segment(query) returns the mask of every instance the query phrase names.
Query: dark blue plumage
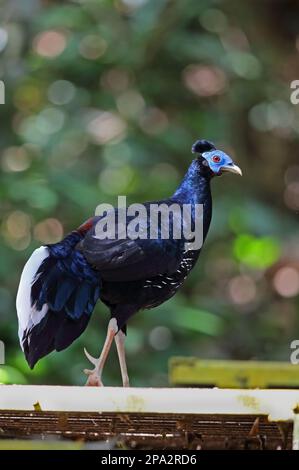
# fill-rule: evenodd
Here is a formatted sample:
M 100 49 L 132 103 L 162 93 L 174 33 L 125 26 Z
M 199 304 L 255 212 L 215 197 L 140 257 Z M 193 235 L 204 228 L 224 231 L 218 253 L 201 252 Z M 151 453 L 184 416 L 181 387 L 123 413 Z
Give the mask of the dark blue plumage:
M 177 239 L 172 235 L 182 220 L 173 216 L 170 220 L 170 239 L 162 239 L 160 226 L 156 239 L 132 239 L 127 236 L 122 238 L 117 232 L 115 238 L 99 239 L 96 235 L 97 224 L 101 217 L 93 217 L 59 243 L 41 248 L 34 253 L 26 265 L 22 274 L 17 301 L 20 329 L 20 340 L 27 360 L 31 368 L 42 357 L 55 349 L 59 351 L 65 348 L 85 330 L 98 298 L 110 308 L 113 330 L 112 337 L 118 338 L 117 344 L 123 373 L 122 348 L 118 331 L 126 332 L 126 325 L 129 318 L 139 310 L 155 307 L 174 295 L 184 281 L 196 262 L 200 253 L 200 249 L 186 249 L 186 238 Z M 169 199 L 154 202 L 168 206 L 176 204 L 181 208 L 186 204 L 192 207 L 191 225 L 195 227 L 195 204 L 203 204 L 203 242 L 207 237 L 212 215 L 212 201 L 210 183 L 212 177 L 227 171 L 241 174 L 240 170 L 227 155 L 217 150 L 209 141 L 197 141 L 193 146 L 193 152 L 197 154 L 180 185 Z M 138 224 L 148 235 L 151 229 L 148 216 Z M 97 374 L 102 368 L 102 355 L 97 362 L 87 355 L 97 367 Z M 149 216 L 152 202 L 143 204 Z M 122 215 L 115 209 L 116 220 Z M 127 217 L 126 226 L 132 221 L 132 217 Z M 29 305 L 26 296 L 28 289 L 30 293 Z M 105 342 L 111 344 L 109 333 Z M 28 288 L 30 276 L 34 278 Z M 94 371 L 87 371 L 90 375 L 94 375 Z
M 42 321 L 29 331 L 25 331 L 23 338 L 23 344 L 25 355 L 30 367 L 34 366 L 37 360 L 55 349 L 59 351 L 64 349 L 85 330 L 92 312 L 99 297 L 101 284 L 100 273 L 92 268 L 81 252 L 75 250 L 75 246 L 82 238 L 81 232 L 73 232 L 61 242 L 53 245 L 47 245 L 49 255 L 41 264 L 34 278 L 31 289 L 31 303 L 39 312 L 46 303 L 48 310 Z

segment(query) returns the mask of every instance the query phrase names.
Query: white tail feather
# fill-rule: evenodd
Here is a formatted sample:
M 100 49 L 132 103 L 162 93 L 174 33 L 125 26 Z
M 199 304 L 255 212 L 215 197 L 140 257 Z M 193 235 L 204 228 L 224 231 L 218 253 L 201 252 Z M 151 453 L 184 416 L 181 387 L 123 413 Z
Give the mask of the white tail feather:
M 25 265 L 21 276 L 16 299 L 16 306 L 19 324 L 19 338 L 21 347 L 23 348 L 22 340 L 24 332 L 29 329 L 34 325 L 38 324 L 46 314 L 48 310 L 46 303 L 40 311 L 31 306 L 31 286 L 37 271 L 44 259 L 50 255 L 47 247 L 42 246 L 34 251 Z

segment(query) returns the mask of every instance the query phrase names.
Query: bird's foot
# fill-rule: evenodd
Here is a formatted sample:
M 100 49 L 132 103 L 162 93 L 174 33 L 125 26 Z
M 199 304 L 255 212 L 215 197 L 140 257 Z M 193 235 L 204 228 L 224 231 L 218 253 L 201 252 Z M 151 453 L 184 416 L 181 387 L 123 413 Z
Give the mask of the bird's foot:
M 84 369 L 84 373 L 89 376 L 88 377 L 85 386 L 90 386 L 99 387 L 104 386 L 102 380 L 101 381 L 101 376 L 98 371 L 97 369 L 92 370 Z
M 84 347 L 84 351 L 86 356 L 94 366 L 95 366 L 93 370 L 85 369 L 84 368 L 84 373 L 89 376 L 86 383 L 85 386 L 98 386 L 96 387 L 104 386 L 101 378 L 101 374 L 99 368 L 99 360 L 90 355 L 86 349 Z

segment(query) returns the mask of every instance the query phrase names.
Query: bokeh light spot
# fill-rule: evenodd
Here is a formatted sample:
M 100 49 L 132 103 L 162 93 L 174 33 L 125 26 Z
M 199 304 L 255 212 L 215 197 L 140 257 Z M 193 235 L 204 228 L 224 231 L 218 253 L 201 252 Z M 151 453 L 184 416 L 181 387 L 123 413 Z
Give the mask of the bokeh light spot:
M 149 336 L 149 342 L 153 349 L 160 351 L 166 350 L 170 347 L 172 340 L 172 334 L 168 327 L 161 326 L 157 326 L 150 331 Z
M 219 68 L 214 66 L 196 65 L 189 65 L 183 72 L 183 80 L 186 87 L 194 93 L 199 96 L 207 97 L 220 94 L 224 92 L 226 88 L 227 84 L 227 79 L 224 71 Z
M 150 135 L 156 135 L 161 133 L 167 128 L 169 123 L 167 114 L 159 108 L 152 107 L 154 108 L 147 108 L 144 113 L 140 116 L 139 123 L 140 126 L 144 132 Z
M 30 167 L 31 160 L 27 152 L 24 147 L 10 147 L 5 149 L 2 155 L 1 164 L 3 170 L 9 172 L 21 172 L 26 170 Z
M 37 85 L 31 84 L 24 84 L 16 88 L 14 96 L 14 102 L 16 107 L 22 111 L 26 111 L 38 108 L 42 101 L 42 94 L 40 90 Z
M 107 194 L 121 194 L 129 192 L 129 185 L 133 179 L 134 173 L 132 169 L 128 166 L 123 166 L 114 168 L 109 166 L 100 173 L 99 180 L 99 184 L 102 190 Z
M 232 299 L 233 303 L 241 305 L 247 304 L 255 300 L 257 291 L 255 281 L 250 277 L 245 275 L 241 275 L 233 278 L 229 284 L 229 290 L 230 298 Z
M 120 113 L 125 116 L 129 118 L 134 118 L 140 114 L 144 108 L 145 102 L 141 94 L 135 90 L 128 90 L 118 96 L 116 103 L 117 103 L 117 107 Z
M 278 261 L 280 254 L 280 246 L 277 240 L 272 237 L 265 237 L 257 238 L 248 234 L 241 234 L 235 239 L 234 246 L 234 254 L 239 261 L 250 267 L 258 269 L 265 269 L 271 266 Z
M 75 92 L 75 88 L 73 84 L 69 81 L 65 80 L 57 80 L 51 84 L 48 90 L 48 97 L 51 102 L 56 105 L 63 105 L 68 103 L 74 98 Z
M 101 86 L 105 89 L 109 90 L 113 93 L 119 93 L 127 90 L 131 82 L 131 78 L 129 74 L 126 70 L 119 68 L 111 68 L 102 74 L 101 79 Z
M 299 210 L 299 181 L 297 182 L 293 182 L 287 185 L 287 186 L 284 193 L 284 199 L 285 203 L 290 209 L 295 210 Z
M 126 129 L 126 124 L 121 117 L 114 113 L 106 111 L 99 111 L 93 116 L 87 126 L 87 129 L 94 142 L 99 144 L 103 144 L 107 143 L 112 140 L 118 138 L 124 138 Z
M 199 20 L 202 26 L 208 31 L 216 33 L 220 33 L 226 30 L 228 23 L 227 19 L 225 15 L 221 10 L 214 8 L 210 8 L 203 11 L 203 12 L 200 16 Z
M 39 33 L 34 39 L 33 42 L 33 48 L 38 55 L 48 58 L 52 58 L 56 57 L 62 53 L 66 46 L 66 35 L 60 31 L 53 30 L 50 30 Z
M 8 34 L 6 30 L 2 27 L 0 27 L 0 52 L 5 49 L 8 39 Z
M 299 272 L 295 268 L 291 267 L 283 267 L 277 271 L 273 280 L 273 284 L 276 290 L 281 296 L 289 298 L 295 296 L 299 294 Z
M 4 235 L 9 245 L 14 249 L 18 251 L 21 251 L 25 249 L 29 246 L 31 239 L 30 231 L 31 227 L 31 220 L 28 214 L 21 211 L 12 211 L 8 216 L 4 228 Z
M 92 34 L 85 36 L 81 41 L 79 47 L 79 51 L 81 55 L 85 58 L 90 60 L 94 60 L 100 58 L 105 52 L 107 48 L 107 43 L 103 38 L 98 35 Z
M 39 241 L 43 243 L 55 243 L 61 240 L 63 236 L 63 228 L 61 223 L 58 219 L 52 218 L 48 218 L 38 223 L 34 228 L 34 238 Z

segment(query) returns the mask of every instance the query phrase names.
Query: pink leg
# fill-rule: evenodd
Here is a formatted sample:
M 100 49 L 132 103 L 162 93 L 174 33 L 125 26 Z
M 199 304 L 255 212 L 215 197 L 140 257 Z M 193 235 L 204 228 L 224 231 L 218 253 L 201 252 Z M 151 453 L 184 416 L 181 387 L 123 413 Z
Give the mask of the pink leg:
M 92 370 L 85 369 L 84 372 L 88 377 L 86 384 L 86 386 L 103 386 L 102 380 L 101 378 L 103 369 L 111 347 L 114 338 L 118 330 L 117 325 L 115 318 L 114 318 L 109 321 L 106 339 L 100 356 L 99 358 L 95 358 L 88 353 L 86 349 L 84 349 L 85 354 L 92 364 L 96 367 Z
M 114 337 L 117 349 L 119 360 L 120 365 L 123 384 L 124 387 L 129 387 L 129 379 L 127 369 L 125 354 L 125 341 L 126 335 L 120 330 Z

